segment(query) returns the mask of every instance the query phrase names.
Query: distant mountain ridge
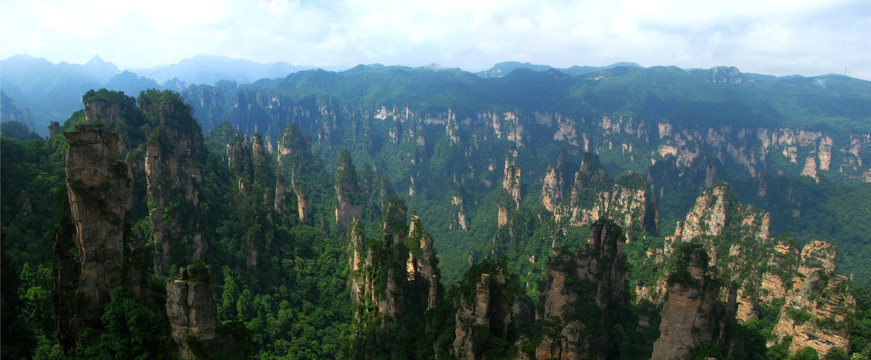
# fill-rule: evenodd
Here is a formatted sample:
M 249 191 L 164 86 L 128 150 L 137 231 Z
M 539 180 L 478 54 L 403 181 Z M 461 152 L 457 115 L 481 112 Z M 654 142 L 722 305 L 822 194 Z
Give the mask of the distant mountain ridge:
M 415 68 L 399 66 L 363 65 L 339 72 L 311 70 L 281 62 L 266 64 L 220 56 L 196 56 L 174 64 L 147 69 L 123 70 L 97 56 L 83 65 L 53 62 L 25 55 L 16 55 L 0 61 L 3 76 L 0 88 L 22 110 L 30 114 L 35 132 L 45 137 L 50 121 L 62 122 L 74 111 L 81 109 L 81 96 L 90 89 L 107 88 L 133 95 L 150 88 L 183 92 L 193 85 L 212 85 L 221 81 L 243 85 L 267 78 L 306 83 L 296 90 L 306 92 L 333 91 L 347 86 L 335 86 L 351 79 L 354 90 L 347 95 L 377 102 L 393 99 L 401 100 L 413 92 L 417 97 L 440 92 L 441 98 L 426 102 L 437 107 L 446 105 L 458 110 L 463 104 L 474 105 L 475 99 L 500 102 L 509 107 L 525 103 L 546 104 L 550 107 L 593 107 L 606 112 L 617 110 L 614 106 L 650 117 L 694 117 L 699 110 L 688 104 L 682 109 L 664 109 L 656 100 L 679 100 L 688 93 L 692 98 L 702 95 L 691 89 L 701 83 L 757 83 L 778 99 L 760 101 L 758 96 L 747 96 L 747 89 L 714 89 L 706 101 L 723 102 L 719 98 L 731 91 L 732 102 L 737 97 L 747 100 L 743 105 L 733 104 L 723 109 L 755 111 L 763 116 L 769 112 L 764 102 L 790 103 L 781 115 L 818 118 L 821 126 L 867 129 L 861 120 L 870 117 L 863 94 L 871 93 L 871 82 L 835 75 L 812 77 L 791 76 L 785 77 L 742 73 L 735 67 L 717 67 L 710 69 L 682 69 L 675 67 L 642 67 L 636 63 L 622 62 L 602 67 L 576 66 L 560 69 L 547 65 L 513 62 L 502 62 L 485 71 L 474 73 L 455 68 L 444 68 L 433 65 Z M 578 94 L 566 97 L 573 88 L 602 89 L 591 92 L 586 91 L 581 102 L 574 101 Z M 608 86 L 591 87 L 584 81 L 596 81 L 609 78 Z M 780 93 L 802 94 L 803 100 L 776 95 Z M 846 121 L 829 121 L 843 115 Z M 534 86 L 542 91 L 532 91 L 526 86 Z M 523 84 L 523 88 L 512 88 L 512 84 Z M 611 101 L 622 96 L 618 104 Z
M 134 96 L 140 92 L 149 89 L 168 89 L 181 92 L 192 84 L 212 85 L 221 80 L 227 80 L 243 84 L 266 78 L 281 78 L 304 68 L 281 62 L 267 64 L 251 61 L 218 56 L 198 56 L 170 65 L 138 70 L 122 70 L 112 63 L 104 60 L 99 56 L 94 57 L 84 64 L 72 64 L 65 62 L 55 64 L 45 59 L 21 54 L 1 60 L 2 78 L 0 88 L 21 110 L 30 113 L 32 131 L 45 137 L 48 133 L 47 126 L 52 121 L 62 122 L 74 111 L 81 109 L 81 98 L 88 90 L 103 88 L 124 92 Z M 12 120 L 4 118 L 0 121 Z
M 480 77 L 485 78 L 496 78 L 503 77 L 518 69 L 526 69 L 540 72 L 554 69 L 571 76 L 575 76 L 582 75 L 598 71 L 620 67 L 643 68 L 639 64 L 632 62 L 620 62 L 605 66 L 600 67 L 594 66 L 581 66 L 575 65 L 568 68 L 555 68 L 549 65 L 533 64 L 526 62 L 522 63 L 514 61 L 499 62 L 489 69 L 475 73 Z
M 135 69 L 130 71 L 155 80 L 160 83 L 164 83 L 175 78 L 188 84 L 213 85 L 218 81 L 225 80 L 234 81 L 241 84 L 253 82 L 260 79 L 269 78 L 282 78 L 294 72 L 311 68 L 291 65 L 285 62 L 263 63 L 221 56 L 207 55 L 199 55 L 181 61 L 175 64 L 154 67 L 146 69 Z

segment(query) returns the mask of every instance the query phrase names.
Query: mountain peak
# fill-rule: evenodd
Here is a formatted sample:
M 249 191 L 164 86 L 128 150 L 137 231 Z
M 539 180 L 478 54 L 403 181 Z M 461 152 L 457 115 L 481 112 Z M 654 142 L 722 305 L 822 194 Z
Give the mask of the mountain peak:
M 99 55 L 96 55 L 81 67 L 85 73 L 95 78 L 101 83 L 105 83 L 111 79 L 111 78 L 120 73 L 120 71 L 113 63 L 104 61 Z

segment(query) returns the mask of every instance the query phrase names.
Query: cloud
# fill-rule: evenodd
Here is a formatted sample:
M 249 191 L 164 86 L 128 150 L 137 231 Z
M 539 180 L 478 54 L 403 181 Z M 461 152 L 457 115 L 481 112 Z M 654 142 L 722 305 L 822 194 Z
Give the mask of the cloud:
M 289 7 L 289 1 L 285 0 L 260 0 L 258 3 L 258 8 L 266 10 L 269 13 L 273 15 L 281 15 L 287 12 Z
M 149 66 L 173 62 L 202 53 L 234 56 L 260 61 L 285 61 L 300 65 L 343 66 L 374 62 L 418 66 L 432 63 L 478 71 L 499 61 L 516 60 L 560 66 L 583 65 L 605 65 L 619 61 L 633 61 L 646 65 L 677 65 L 683 67 L 737 66 L 745 71 L 813 75 L 851 68 L 854 75 L 871 78 L 871 56 L 859 50 L 871 48 L 871 4 L 865 0 L 722 0 L 701 2 L 686 0 L 622 0 L 607 2 L 588 0 L 503 0 L 453 0 L 429 1 L 375 0 L 300 1 L 296 0 L 223 1 L 204 0 L 136 2 L 95 0 L 5 0 L 0 3 L 0 41 L 5 44 L 1 57 L 23 52 L 56 60 L 85 60 L 96 53 L 123 66 Z

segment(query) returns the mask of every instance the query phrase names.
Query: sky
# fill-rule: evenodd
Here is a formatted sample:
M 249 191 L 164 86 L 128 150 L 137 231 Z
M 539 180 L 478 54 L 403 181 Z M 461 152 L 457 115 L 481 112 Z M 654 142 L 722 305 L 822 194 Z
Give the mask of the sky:
M 126 70 L 171 64 L 196 55 L 219 55 L 262 62 L 284 61 L 293 65 L 329 68 L 347 68 L 359 64 L 422 66 L 433 64 L 478 72 L 504 60 L 564 67 L 575 65 L 603 66 L 622 61 L 635 62 L 643 66 L 674 65 L 684 68 L 708 68 L 722 65 L 738 67 L 741 71 L 767 74 L 812 76 L 833 73 L 871 80 L 871 1 L 867 0 L 509 0 L 450 0 L 428 1 L 406 0 L 136 0 L 0 0 L 0 60 L 16 54 L 26 54 L 55 62 L 84 63 L 96 55 Z

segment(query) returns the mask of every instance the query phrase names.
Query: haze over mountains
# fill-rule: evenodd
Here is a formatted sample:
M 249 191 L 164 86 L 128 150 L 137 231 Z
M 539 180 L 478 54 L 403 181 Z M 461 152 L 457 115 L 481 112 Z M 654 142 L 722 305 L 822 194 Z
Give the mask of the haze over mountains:
M 95 358 L 104 353 L 117 358 L 288 358 L 697 359 L 867 359 L 871 354 L 871 242 L 867 230 L 871 223 L 871 82 L 841 76 L 779 77 L 743 73 L 735 67 L 687 69 L 621 63 L 610 66 L 564 68 L 505 61 L 477 74 L 454 68 L 359 65 L 345 71 L 293 70 L 282 64 L 233 65 L 240 61 L 205 57 L 149 71 L 125 71 L 96 57 L 85 65 L 58 64 L 18 55 L 2 65 L 16 69 L 2 94 L 2 217 L 3 329 L 2 358 Z M 46 140 L 26 131 L 53 117 Z M 250 80 L 254 73 L 274 78 Z
M 97 56 L 83 65 L 63 62 L 56 64 L 42 58 L 36 58 L 26 55 L 16 55 L 0 61 L 3 76 L 0 82 L 0 88 L 5 94 L 3 106 L 9 108 L 4 114 L 17 109 L 27 116 L 16 118 L 39 135 L 46 136 L 48 124 L 52 121 L 62 122 L 71 112 L 81 108 L 81 96 L 90 89 L 105 88 L 135 95 L 141 91 L 153 88 L 182 92 L 192 85 L 213 85 L 220 81 L 228 81 L 240 85 L 252 83 L 258 80 L 283 78 L 293 73 L 313 69 L 280 62 L 267 64 L 221 56 L 202 55 L 183 60 L 178 63 L 144 69 L 121 69 Z M 519 69 L 541 72 L 552 70 L 571 77 L 577 77 L 597 72 L 622 68 L 631 69 L 646 69 L 635 63 L 621 62 L 606 66 L 574 66 L 567 68 L 554 68 L 548 65 L 524 63 L 508 61 L 496 64 L 491 68 L 473 74 L 482 79 L 493 79 L 502 78 Z M 756 74 L 740 74 L 740 78 L 730 79 L 726 71 L 721 71 L 719 81 L 760 81 L 801 79 L 801 76 L 778 77 Z M 869 84 L 864 80 L 850 79 L 852 84 Z M 827 76 L 810 78 L 818 82 Z M 430 69 L 458 70 L 434 67 Z M 553 84 L 540 84 L 549 87 Z M 690 73 L 699 71 L 685 70 Z

